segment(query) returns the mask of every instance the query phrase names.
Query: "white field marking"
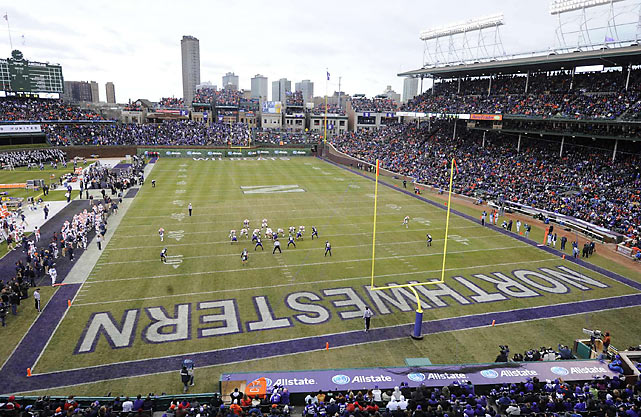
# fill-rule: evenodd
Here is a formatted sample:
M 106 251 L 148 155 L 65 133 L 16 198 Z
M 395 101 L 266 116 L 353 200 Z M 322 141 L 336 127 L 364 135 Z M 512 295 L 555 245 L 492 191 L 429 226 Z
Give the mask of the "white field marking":
M 288 185 L 268 185 L 246 186 L 240 186 L 240 188 L 244 194 L 269 194 L 284 193 L 301 192 L 305 192 L 305 190 L 296 184 L 292 184 Z
M 180 241 L 184 236 L 184 230 L 179 230 L 175 231 L 169 231 L 168 234 L 168 238 L 171 239 L 175 239 L 176 241 Z M 176 245 L 171 245 L 174 246 Z
M 220 270 L 196 272 L 185 274 L 171 274 L 148 276 L 141 276 L 122 278 L 115 278 L 107 280 L 92 280 L 91 283 L 140 280 L 175 277 L 183 277 L 193 275 L 200 275 L 246 271 L 255 270 L 265 270 L 269 269 L 280 268 L 280 266 L 269 266 L 253 268 L 247 268 L 224 270 Z M 322 265 L 332 265 L 342 263 L 365 262 L 370 262 L 372 258 L 368 257 L 369 258 L 353 259 L 330 262 L 320 262 L 297 264 L 289 265 L 292 267 L 298 267 Z M 527 247 L 524 245 L 511 246 L 494 248 L 488 248 L 447 252 L 453 254 L 491 251 L 506 250 Z M 417 254 L 405 256 L 395 256 L 378 258 L 379 261 L 401 258 L 439 256 L 443 255 L 440 253 L 431 253 L 427 254 Z M 323 248 L 318 248 L 319 253 Z
M 186 190 L 182 189 L 179 189 L 175 190 L 175 193 L 178 194 L 182 194 L 186 193 Z
M 183 261 L 183 255 L 177 254 L 179 255 L 170 255 L 166 256 L 166 260 L 163 264 L 171 265 L 174 269 L 178 268 Z
M 177 181 L 176 185 L 186 185 L 187 183 L 186 181 L 182 180 L 178 182 Z
M 157 262 L 156 258 L 152 259 L 142 259 L 121 261 L 101 262 L 100 265 L 110 265 L 136 263 Z M 181 259 L 193 259 L 208 258 L 223 257 L 238 256 L 234 253 L 226 253 L 224 254 L 212 254 L 208 255 L 186 256 Z M 378 243 L 377 246 L 385 247 L 392 245 L 399 245 L 420 243 L 424 243 L 426 240 L 414 240 L 412 241 L 402 241 L 383 243 Z M 340 248 L 348 248 L 371 247 L 370 243 L 363 244 L 340 246 Z M 304 249 L 296 249 L 296 252 L 309 251 L 318 251 L 320 248 L 308 248 Z M 229 240 L 225 241 L 215 242 L 208 242 L 211 243 L 229 244 Z M 481 239 L 489 236 L 476 236 L 472 239 Z M 434 239 L 433 242 L 443 241 L 445 239 Z M 338 236 L 336 235 L 323 235 L 325 237 Z M 266 254 L 267 252 L 262 251 L 257 254 Z M 392 254 L 397 255 L 396 251 L 390 251 Z M 171 245 L 173 246 L 185 246 L 181 244 Z M 202 243 L 197 245 L 202 246 Z M 163 246 L 162 244 L 157 247 Z M 251 243 L 248 240 L 247 243 Z M 151 248 L 156 248 L 155 246 Z
M 332 215 L 315 216 L 313 215 L 294 217 L 288 217 L 285 221 L 289 222 L 290 220 L 307 219 L 314 218 L 312 219 L 331 218 L 342 217 L 346 218 L 353 217 L 363 217 L 363 214 L 336 214 Z M 236 224 L 240 223 L 240 220 L 236 221 L 228 220 L 222 220 L 218 221 L 212 220 L 213 221 L 201 222 L 192 222 L 193 225 L 218 223 L 229 224 Z M 137 224 L 127 225 L 123 227 L 143 227 L 148 226 L 153 227 L 149 225 Z M 163 215 L 159 216 L 153 216 L 139 217 L 142 218 L 166 218 L 168 215 Z M 379 216 L 397 216 L 396 213 L 379 213 Z M 194 215 L 191 217 L 211 217 L 211 214 L 203 214 L 201 215 Z M 452 220 L 455 221 L 460 221 L 465 220 L 464 218 Z M 250 221 L 260 222 L 258 219 L 250 219 Z M 275 212 L 283 214 L 282 210 Z M 407 212 L 408 216 L 413 213 Z M 304 210 L 297 210 L 298 213 Z M 445 222 L 445 219 L 439 219 L 444 222 Z M 482 227 L 479 222 L 478 226 Z M 354 224 L 353 222 L 348 224 Z M 171 217 L 173 218 L 173 213 Z
M 178 244 L 173 244 L 172 247 L 177 246 L 201 246 L 207 244 L 229 244 L 229 240 L 225 240 L 223 241 L 217 241 L 197 242 Z M 112 251 L 136 249 L 153 248 L 158 248 L 164 245 L 157 245 L 134 246 L 124 247 L 114 247 Z M 352 233 L 330 234 L 323 234 L 323 237 L 352 236 L 363 235 L 371 235 L 371 232 L 362 232 L 360 233 Z M 484 236 L 478 235 L 469 238 L 473 239 L 494 237 L 496 235 L 488 235 Z M 403 231 L 394 230 L 396 231 L 387 231 L 377 232 L 377 234 L 400 233 Z M 252 242 L 248 239 L 242 239 L 238 242 Z M 415 229 L 412 231 L 420 231 L 431 230 L 429 229 Z M 188 235 L 199 233 L 210 233 L 208 232 L 192 232 Z M 445 239 L 436 239 L 432 241 L 441 241 Z M 464 226 L 460 228 L 469 228 L 472 226 Z M 425 240 L 421 241 L 425 243 Z
M 280 354 L 252 360 L 247 360 L 226 362 L 224 365 L 228 365 L 236 363 L 245 363 L 265 359 L 292 356 L 326 350 L 323 346 L 322 348 L 308 350 L 304 352 Z M 354 343 L 341 346 L 334 349 L 353 347 L 397 340 L 406 339 L 407 336 L 400 336 L 400 337 Z M 57 386 L 54 388 L 65 388 L 117 380 L 133 377 L 118 377 L 114 378 L 109 378 L 98 381 Z M 280 340 L 284 342 L 296 341 L 311 337 L 333 336 L 363 331 L 361 330 L 350 330 L 342 332 L 315 336 L 310 336 L 286 340 Z M 449 330 L 437 331 L 429 334 L 436 334 L 460 332 L 482 328 L 487 328 L 487 324 L 469 327 L 458 330 Z M 86 367 L 50 372 L 35 375 L 43 375 L 61 373 L 102 367 L 112 364 L 104 364 Z M 551 318 L 545 317 L 543 318 L 517 320 L 507 323 L 498 323 L 495 325 L 510 325 L 535 321 L 548 320 Z M 198 353 L 208 353 L 206 352 L 192 352 L 151 358 L 153 359 L 180 358 Z M 256 347 L 273 343 L 272 341 L 251 345 L 243 345 L 217 350 L 217 351 L 241 348 L 248 346 Z M 175 370 L 149 373 L 142 375 L 138 375 L 132 378 L 170 373 L 174 373 Z M 634 307 L 635 306 L 625 306 L 612 308 L 592 310 L 594 312 L 609 311 Z M 555 316 L 555 318 L 566 317 L 588 314 L 583 312 L 575 312 Z M 414 324 L 413 323 L 396 324 L 390 326 L 378 327 L 383 329 L 409 325 Z M 586 301 L 578 301 L 556 304 L 557 306 L 573 303 L 582 303 L 594 300 L 594 298 Z M 131 363 L 144 361 L 149 359 L 136 359 L 119 363 Z M 201 366 L 201 369 L 217 367 L 224 364 L 212 364 L 214 365 Z M 518 311 L 524 308 L 508 310 L 504 312 Z M 478 315 L 478 313 L 458 317 L 466 317 Z M 618 297 L 628 297 L 636 294 L 620 296 Z M 608 297 L 602 299 L 610 299 L 616 297 Z
M 355 184 L 349 184 L 348 187 L 354 189 L 360 189 L 361 187 L 359 185 Z
M 172 213 L 170 217 L 173 219 L 178 221 L 181 222 L 184 218 L 186 216 L 185 213 Z M 167 217 L 165 216 L 158 216 L 161 217 Z
M 178 178 L 184 178 L 188 177 L 188 176 L 184 174 L 181 174 L 176 177 Z
M 187 172 L 187 169 L 183 168 L 181 168 L 177 171 L 182 172 Z
M 204 209 L 217 209 L 217 214 L 232 214 L 237 215 L 240 210 L 255 210 L 256 208 L 255 204 L 239 205 L 233 205 L 236 207 L 231 210 L 220 210 L 222 205 L 227 205 L 227 202 L 215 205 L 198 205 L 199 208 Z M 345 206 L 350 209 L 357 205 L 363 205 L 367 207 L 372 207 L 372 202 L 364 200 L 366 201 L 348 202 L 339 204 L 333 203 L 325 203 L 329 208 L 333 208 Z M 309 198 L 306 198 L 304 202 L 298 202 L 294 204 L 296 208 L 301 210 L 308 209 L 312 209 L 319 210 L 318 204 L 307 204 Z M 261 209 L 283 207 L 288 208 L 293 206 L 292 201 L 285 203 L 263 204 L 260 205 Z M 166 210 L 171 210 L 171 207 L 165 207 L 152 207 L 143 209 L 145 212 L 152 211 Z M 174 200 L 172 204 L 180 206 L 184 205 L 184 200 Z M 424 211 L 441 213 L 443 210 L 435 208 L 432 210 L 421 210 Z M 128 216 L 128 218 L 143 218 L 152 217 L 154 216 Z M 424 207 L 419 204 L 414 204 L 413 207 L 423 209 Z M 275 210 L 271 212 L 282 212 L 282 210 Z
M 294 286 L 311 285 L 329 283 L 370 279 L 371 275 L 366 276 L 348 277 L 323 280 L 305 281 L 296 283 L 276 284 L 265 286 L 259 286 L 239 288 L 228 288 L 216 290 L 157 296 L 130 298 L 130 299 L 112 300 L 73 304 L 71 305 L 78 307 L 83 306 L 100 305 L 98 304 L 129 302 L 143 300 L 151 300 L 187 296 L 193 296 L 220 293 L 242 291 L 253 291 Z M 508 266 L 517 265 L 527 263 L 540 263 L 558 260 L 557 256 L 544 259 L 532 261 L 523 261 L 506 263 L 483 265 L 477 265 L 465 267 L 446 268 L 445 271 L 453 271 Z M 382 278 L 388 278 L 400 276 L 441 272 L 440 267 L 439 269 L 410 272 L 393 273 L 380 275 L 375 275 L 375 279 Z

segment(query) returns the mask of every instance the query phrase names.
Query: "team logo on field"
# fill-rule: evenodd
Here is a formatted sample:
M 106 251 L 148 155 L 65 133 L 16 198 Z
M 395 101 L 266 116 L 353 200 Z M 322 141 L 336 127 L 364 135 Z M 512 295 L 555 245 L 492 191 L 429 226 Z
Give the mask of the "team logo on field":
M 171 216 L 171 218 L 178 221 L 182 221 L 184 219 L 185 215 L 184 213 L 172 213 Z
M 346 375 L 342 374 L 340 374 L 332 377 L 332 382 L 339 385 L 344 385 L 349 383 L 350 381 L 350 377 Z
M 177 185 L 185 185 L 187 184 L 186 181 L 182 180 L 178 182 L 177 181 Z
M 421 382 L 425 380 L 426 376 L 422 373 L 411 373 L 407 375 L 408 379 L 415 382 Z
M 569 373 L 568 369 L 558 366 L 556 366 L 551 368 L 551 372 L 552 372 L 557 375 L 564 376 L 569 374 Z
M 183 255 L 168 255 L 170 256 L 166 256 L 166 259 L 165 264 L 171 265 L 174 269 L 178 268 L 183 261 Z
M 497 371 L 493 370 L 489 369 L 491 370 L 483 370 L 482 369 L 481 374 L 483 377 L 493 379 L 498 377 L 499 375 Z
M 169 231 L 168 234 L 168 238 L 173 239 L 177 240 L 175 241 L 180 241 L 184 236 L 184 230 L 179 230 L 175 231 Z
M 294 184 L 292 185 L 270 185 L 248 186 L 242 186 L 240 187 L 244 194 L 262 194 L 281 193 L 302 192 L 306 191 L 298 186 L 299 185 Z

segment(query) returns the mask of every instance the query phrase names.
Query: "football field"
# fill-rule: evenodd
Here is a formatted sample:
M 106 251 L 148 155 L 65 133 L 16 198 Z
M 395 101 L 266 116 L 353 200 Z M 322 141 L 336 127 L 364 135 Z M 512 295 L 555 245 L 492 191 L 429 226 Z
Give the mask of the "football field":
M 281 358 L 277 366 L 298 369 L 402 364 L 405 357 L 428 356 L 439 363 L 461 361 L 493 362 L 500 344 L 514 345 L 516 350 L 570 342 L 580 336 L 580 327 L 596 325 L 585 313 L 609 310 L 603 317 L 622 319 L 631 309 L 613 310 L 608 300 L 625 300 L 640 292 L 631 284 L 572 263 L 531 244 L 457 215 L 451 215 L 444 284 L 416 287 L 421 299 L 428 336 L 422 341 L 409 341 L 417 300 L 409 289 L 370 290 L 374 181 L 318 159 L 301 157 L 290 159 L 208 160 L 168 159 L 159 160 L 94 268 L 36 362 L 33 373 L 42 374 L 129 362 L 141 363 L 164 358 L 179 364 L 182 358 L 209 352 L 212 356 L 201 356 L 199 365 L 217 365 L 220 372 L 236 370 L 243 360 Z M 441 276 L 446 210 L 386 186 L 379 186 L 374 283 L 378 286 L 438 280 Z M 281 240 L 282 253 L 272 254 L 273 243 L 263 235 L 264 251 L 239 234 L 245 218 L 250 220 L 249 235 L 266 218 L 270 228 L 286 230 Z M 288 248 L 287 228 L 303 225 L 307 232 Z M 363 333 L 363 309 L 367 304 L 374 312 L 372 332 Z M 324 349 L 328 342 L 332 347 L 321 362 L 312 364 L 305 353 Z M 479 332 L 480 328 L 489 328 L 494 313 L 499 324 L 510 323 L 510 330 L 495 331 Z M 452 347 L 429 350 L 434 337 Z M 239 241 L 231 244 L 228 235 L 235 228 Z M 167 263 L 160 262 L 160 251 L 167 247 Z M 247 247 L 249 260 L 243 265 L 240 254 Z M 325 242 L 331 242 L 332 254 L 325 256 Z M 318 229 L 319 238 L 311 240 L 312 225 Z M 164 243 L 159 240 L 158 228 L 165 228 Z M 427 232 L 434 238 L 430 248 L 425 241 Z M 409 228 L 402 225 L 404 216 L 410 216 Z M 152 366 L 147 374 L 160 372 Z M 567 334 L 569 325 L 577 333 Z

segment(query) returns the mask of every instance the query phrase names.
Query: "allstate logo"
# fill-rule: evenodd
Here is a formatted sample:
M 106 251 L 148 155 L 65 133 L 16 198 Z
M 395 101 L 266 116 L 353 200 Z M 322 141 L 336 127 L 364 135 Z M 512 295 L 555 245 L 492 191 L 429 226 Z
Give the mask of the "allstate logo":
M 266 387 L 268 387 L 272 386 L 273 382 L 270 378 L 265 377 L 266 385 Z
M 569 373 L 568 369 L 558 366 L 556 366 L 551 368 L 551 372 L 552 372 L 557 375 L 564 376 L 569 374 Z
M 186 153 L 187 155 L 191 155 L 193 153 L 191 151 L 187 151 Z
M 171 155 L 172 154 L 171 151 L 166 151 L 166 155 Z
M 424 381 L 426 377 L 425 376 L 423 373 L 411 373 L 407 375 L 408 379 L 415 382 L 420 382 Z
M 211 155 L 210 156 L 214 153 L 210 151 L 209 151 L 208 150 L 207 155 Z
M 344 385 L 349 383 L 351 381 L 350 380 L 349 376 L 341 374 L 340 374 L 332 377 L 332 382 L 339 385 Z
M 498 377 L 499 375 L 497 371 L 493 370 L 489 369 L 491 370 L 483 370 L 482 369 L 481 374 L 483 377 L 493 379 Z

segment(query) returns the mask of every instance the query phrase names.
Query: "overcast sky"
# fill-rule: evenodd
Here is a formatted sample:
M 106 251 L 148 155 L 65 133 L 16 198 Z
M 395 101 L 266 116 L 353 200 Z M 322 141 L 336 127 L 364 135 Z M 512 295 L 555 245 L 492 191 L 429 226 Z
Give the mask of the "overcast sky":
M 65 80 L 94 80 L 100 83 L 100 100 L 105 101 L 104 83 L 110 81 L 115 82 L 117 102 L 125 102 L 129 99 L 146 98 L 155 101 L 164 96 L 182 97 L 180 40 L 183 35 L 193 35 L 200 40 L 201 80 L 221 86 L 223 74 L 233 70 L 240 78 L 240 88 L 249 89 L 251 77 L 259 73 L 268 77 L 270 82 L 284 76 L 294 83 L 306 78 L 315 82 L 314 94 L 321 97 L 325 92 L 325 68 L 331 73 L 328 89 L 330 94 L 338 88 L 338 76 L 342 77 L 342 90 L 350 94 L 363 92 L 369 96 L 380 93 L 389 85 L 398 92 L 402 93 L 402 79 L 395 76 L 399 72 L 422 66 L 423 44 L 418 38 L 419 32 L 424 29 L 500 12 L 505 14 L 506 25 L 501 28 L 503 43 L 508 53 L 547 49 L 553 45 L 555 21 L 548 13 L 549 0 L 448 0 L 328 0 L 315 2 L 282 0 L 277 2 L 247 0 L 243 1 L 120 1 L 85 1 L 67 0 L 60 2 L 30 0 L 22 2 L 6 2 L 1 14 L 8 13 L 14 48 L 22 50 L 26 59 L 61 63 Z M 2 19 L 3 33 L 0 42 L 3 58 L 11 54 L 5 23 Z

